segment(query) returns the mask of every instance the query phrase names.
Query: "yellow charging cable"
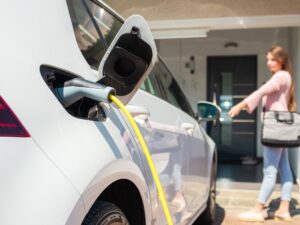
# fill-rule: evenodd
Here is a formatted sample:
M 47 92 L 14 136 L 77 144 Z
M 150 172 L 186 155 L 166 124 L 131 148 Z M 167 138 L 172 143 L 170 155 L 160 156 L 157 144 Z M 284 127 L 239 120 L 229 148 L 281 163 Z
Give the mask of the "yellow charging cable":
M 149 166 L 156 185 L 158 192 L 159 199 L 161 203 L 167 222 L 168 225 L 173 225 L 173 224 L 170 212 L 167 203 L 165 195 L 161 184 L 159 178 L 157 171 L 150 154 L 149 150 L 141 133 L 135 121 L 131 115 L 119 99 L 113 95 L 110 95 L 109 97 L 111 101 L 112 101 L 120 108 L 127 118 L 131 125 L 139 141 L 142 148 L 143 152 L 146 157 Z

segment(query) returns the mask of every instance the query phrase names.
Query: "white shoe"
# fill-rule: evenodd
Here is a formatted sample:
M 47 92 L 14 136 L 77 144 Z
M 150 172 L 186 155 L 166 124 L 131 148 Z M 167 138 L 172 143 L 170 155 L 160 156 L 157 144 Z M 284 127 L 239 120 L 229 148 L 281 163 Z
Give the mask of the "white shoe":
M 241 160 L 245 160 L 253 158 L 253 156 L 251 155 L 247 155 L 240 157 Z
M 247 211 L 249 212 L 245 212 L 238 215 L 238 219 L 242 221 L 251 222 L 264 222 L 265 220 L 263 212 Z
M 184 212 L 183 212 L 181 216 L 180 223 L 190 218 L 193 214 L 193 213 L 186 211 Z
M 258 160 L 253 158 L 249 158 L 242 161 L 243 166 L 244 165 L 254 165 L 258 163 Z
M 176 208 L 175 212 L 178 213 L 176 212 L 180 212 L 186 207 L 186 203 L 184 199 L 184 198 L 175 197 L 172 201 L 171 204 Z
M 275 220 L 290 222 L 292 219 L 292 218 L 289 212 L 285 213 L 279 213 L 276 211 L 274 215 Z

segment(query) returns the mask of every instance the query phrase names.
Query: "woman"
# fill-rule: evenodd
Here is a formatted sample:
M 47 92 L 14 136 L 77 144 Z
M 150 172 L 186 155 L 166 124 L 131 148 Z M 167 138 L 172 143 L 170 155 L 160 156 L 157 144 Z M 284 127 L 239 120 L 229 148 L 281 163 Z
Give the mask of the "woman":
M 273 76 L 263 85 L 259 89 L 255 91 L 241 102 L 231 108 L 232 109 L 228 112 L 229 116 L 234 117 L 238 115 L 242 109 L 246 109 L 251 114 L 261 100 L 265 111 L 269 111 L 273 110 L 280 111 L 296 111 L 296 106 L 294 92 L 294 85 L 292 80 L 290 63 L 286 52 L 281 46 L 274 46 L 267 52 L 267 65 Z M 263 154 L 264 160 L 264 176 L 257 202 L 253 209 L 238 216 L 240 220 L 245 221 L 258 222 L 263 222 L 265 218 L 263 212 L 264 207 L 274 188 L 276 183 L 277 172 L 280 173 L 282 189 L 281 196 L 281 200 L 279 208 L 274 214 L 275 218 L 286 221 L 290 221 L 291 217 L 289 211 L 289 204 L 291 197 L 293 182 L 293 178 L 288 157 L 288 151 L 286 148 L 270 147 L 264 146 Z

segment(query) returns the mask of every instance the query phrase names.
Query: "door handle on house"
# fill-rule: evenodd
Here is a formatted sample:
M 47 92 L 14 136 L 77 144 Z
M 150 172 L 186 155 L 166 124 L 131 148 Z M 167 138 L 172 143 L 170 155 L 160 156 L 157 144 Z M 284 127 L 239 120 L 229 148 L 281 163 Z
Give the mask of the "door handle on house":
M 149 110 L 141 106 L 135 105 L 126 105 L 126 108 L 130 113 L 137 121 L 137 122 L 143 120 L 141 121 L 147 122 L 150 116 L 150 114 Z
M 186 130 L 186 132 L 190 135 L 192 135 L 195 128 L 195 125 L 191 123 L 183 123 L 182 122 L 181 127 Z
M 217 95 L 215 89 L 213 92 L 213 96 L 212 103 L 216 105 L 217 105 Z

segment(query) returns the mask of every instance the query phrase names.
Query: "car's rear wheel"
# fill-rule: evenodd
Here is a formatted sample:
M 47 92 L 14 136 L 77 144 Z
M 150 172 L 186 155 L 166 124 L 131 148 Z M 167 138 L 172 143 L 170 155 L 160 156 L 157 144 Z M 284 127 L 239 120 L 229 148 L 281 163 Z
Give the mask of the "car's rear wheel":
M 207 207 L 195 222 L 194 225 L 200 224 L 207 225 L 211 225 L 214 223 L 216 212 L 216 169 L 215 165 L 212 165 L 211 178 L 210 187 L 210 191 L 209 196 L 207 202 Z
M 107 202 L 99 201 L 93 206 L 88 214 L 85 218 L 82 224 L 83 225 L 129 225 L 129 223 L 126 217 L 122 211 L 115 205 L 111 203 Z

